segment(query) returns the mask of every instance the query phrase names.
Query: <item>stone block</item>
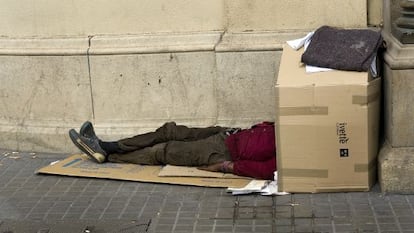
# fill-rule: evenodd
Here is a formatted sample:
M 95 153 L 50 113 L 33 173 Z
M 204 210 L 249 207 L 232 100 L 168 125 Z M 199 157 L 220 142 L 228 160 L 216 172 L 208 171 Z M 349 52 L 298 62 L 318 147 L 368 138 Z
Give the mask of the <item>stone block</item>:
M 383 20 L 383 13 L 382 15 L 383 7 L 383 0 L 368 0 L 368 25 L 381 25 Z
M 414 86 L 414 66 L 413 59 L 414 45 L 403 45 L 401 43 L 388 33 L 384 33 L 384 38 L 387 43 L 387 49 L 384 55 L 385 60 L 384 69 L 384 120 L 385 138 L 388 140 L 392 147 L 414 147 L 414 125 L 412 119 L 414 119 L 414 107 L 412 104 L 414 101 L 414 96 L 412 93 Z
M 281 53 L 281 51 L 264 51 L 262 52 L 233 52 L 217 53 L 217 91 L 218 123 L 224 125 L 237 125 L 241 127 L 247 127 L 254 123 L 266 120 L 274 122 L 276 106 L 275 87 Z
M 64 148 L 68 145 L 67 128 L 72 127 L 82 119 L 90 118 L 92 111 L 92 107 L 90 103 L 90 86 L 86 56 L 0 56 L 0 76 L 2 80 L 0 88 L 0 147 L 26 151 L 58 151 L 58 148 Z
M 169 53 L 108 56 L 91 56 L 91 71 L 95 119 L 98 129 L 106 130 L 103 134 L 121 135 L 126 134 L 135 134 L 144 129 L 155 129 L 167 121 L 175 121 L 180 124 L 195 125 L 210 125 L 215 124 L 217 116 L 215 91 L 216 85 L 215 56 L 213 52 L 195 52 L 193 53 Z
M 346 1 L 339 0 L 325 1 L 282 0 L 238 0 L 236 1 L 225 1 L 227 12 L 227 27 L 229 32 L 238 31 L 247 31 L 252 30 L 261 31 L 292 29 L 313 30 L 323 25 L 328 25 L 340 27 L 367 27 L 367 1 L 356 0 Z
M 58 2 L 51 0 L 47 0 L 34 3 L 29 0 L 3 2 L 3 6 L 0 12 L 0 34 L 12 37 L 28 37 L 37 36 L 42 37 L 92 35 L 116 35 L 135 34 L 151 32 L 213 31 L 222 29 L 224 9 L 222 0 L 183 0 L 121 0 L 117 1 L 105 0 L 91 0 L 86 2 L 81 0 L 65 1 Z
M 390 142 L 393 147 L 410 147 L 414 146 L 414 125 L 413 123 L 414 115 L 414 96 L 411 91 L 414 89 L 414 69 L 403 69 L 401 70 L 391 69 L 386 63 L 384 71 L 385 117 L 385 127 L 386 137 Z
M 379 181 L 382 191 L 385 192 L 406 194 L 410 194 L 414 193 L 414 179 L 412 174 L 414 174 L 414 147 L 409 147 L 393 148 L 389 143 L 385 143 L 382 148 L 379 155 L 378 161 Z

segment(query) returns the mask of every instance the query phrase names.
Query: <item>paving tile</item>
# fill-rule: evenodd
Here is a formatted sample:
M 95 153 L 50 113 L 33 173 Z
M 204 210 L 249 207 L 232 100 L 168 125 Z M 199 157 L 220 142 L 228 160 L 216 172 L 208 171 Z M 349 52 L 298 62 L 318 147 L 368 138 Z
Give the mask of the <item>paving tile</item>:
M 49 221 L 94 222 L 95 226 L 113 221 L 129 222 L 133 220 L 152 220 L 147 232 L 268 232 L 386 232 L 414 232 L 414 195 L 402 195 L 382 194 L 376 186 L 371 192 L 304 194 L 294 194 L 283 196 L 268 197 L 256 195 L 232 196 L 223 189 L 134 182 L 33 174 L 37 169 L 63 157 L 60 155 L 38 154 L 36 160 L 22 153 L 19 160 L 5 159 L 0 157 L 2 165 L 0 172 L 0 219 L 16 220 L 29 222 L 33 221 L 43 223 Z
M 196 233 L 201 232 L 199 233 L 204 232 L 213 232 L 213 226 L 197 225 L 194 230 L 194 232 L 198 232 Z

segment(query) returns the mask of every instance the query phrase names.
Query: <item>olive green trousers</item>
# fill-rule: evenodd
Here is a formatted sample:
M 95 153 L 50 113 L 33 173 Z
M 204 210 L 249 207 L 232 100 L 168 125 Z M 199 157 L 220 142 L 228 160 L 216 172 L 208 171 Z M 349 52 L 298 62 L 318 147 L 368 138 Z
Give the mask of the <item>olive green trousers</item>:
M 226 128 L 220 127 L 192 128 L 182 125 L 178 125 L 174 122 L 168 122 L 153 132 L 137 135 L 130 138 L 121 139 L 117 142 L 119 147 L 125 152 L 123 153 L 110 154 L 107 161 L 114 162 L 131 163 L 149 165 L 162 165 L 166 164 L 182 166 L 199 166 L 212 164 L 228 160 L 230 160 L 230 156 L 224 141 L 226 137 L 225 132 Z

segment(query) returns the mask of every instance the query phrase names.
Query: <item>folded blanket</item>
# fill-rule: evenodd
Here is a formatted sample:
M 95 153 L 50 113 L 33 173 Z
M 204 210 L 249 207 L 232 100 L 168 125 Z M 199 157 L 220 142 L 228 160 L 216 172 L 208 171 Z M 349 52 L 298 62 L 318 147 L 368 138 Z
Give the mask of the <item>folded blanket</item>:
M 370 66 L 378 52 L 378 49 L 382 46 L 383 42 L 381 34 L 372 30 L 366 29 L 339 29 L 327 26 L 323 26 L 316 30 L 307 49 L 302 56 L 302 62 L 308 65 L 330 68 L 341 70 L 358 71 L 369 71 Z

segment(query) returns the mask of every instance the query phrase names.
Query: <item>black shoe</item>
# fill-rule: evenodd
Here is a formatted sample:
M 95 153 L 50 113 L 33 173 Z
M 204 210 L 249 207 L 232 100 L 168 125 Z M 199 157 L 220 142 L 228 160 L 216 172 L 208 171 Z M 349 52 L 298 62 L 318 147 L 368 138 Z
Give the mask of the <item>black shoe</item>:
M 95 133 L 94 128 L 91 122 L 89 121 L 87 121 L 83 123 L 80 129 L 79 134 L 82 136 L 94 139 L 98 139 Z
M 99 142 L 97 138 L 91 138 L 80 135 L 73 129 L 69 130 L 69 135 L 73 143 L 82 151 L 97 163 L 104 163 L 106 159 L 107 153 L 100 147 Z

